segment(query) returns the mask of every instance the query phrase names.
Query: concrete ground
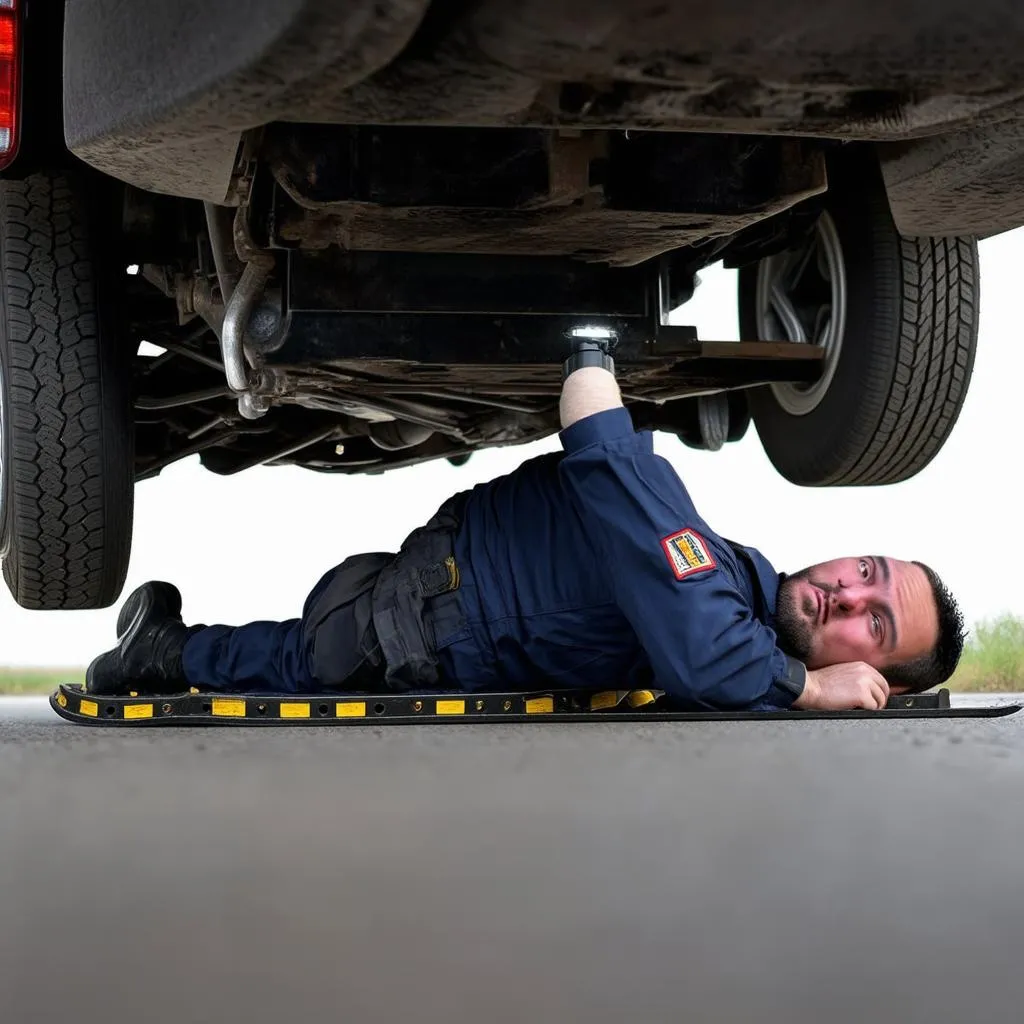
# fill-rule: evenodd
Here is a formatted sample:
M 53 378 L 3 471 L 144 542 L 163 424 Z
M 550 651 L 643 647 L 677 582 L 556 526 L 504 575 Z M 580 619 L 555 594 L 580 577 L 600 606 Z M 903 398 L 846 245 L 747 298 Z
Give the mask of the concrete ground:
M 0 1018 L 5 1024 L 337 1021 L 604 1022 L 981 1022 L 1020 1019 L 1024 989 L 1024 712 L 1005 719 L 883 722 L 370 727 L 353 730 L 203 729 L 151 731 L 83 729 L 63 723 L 39 700 L 0 700 Z

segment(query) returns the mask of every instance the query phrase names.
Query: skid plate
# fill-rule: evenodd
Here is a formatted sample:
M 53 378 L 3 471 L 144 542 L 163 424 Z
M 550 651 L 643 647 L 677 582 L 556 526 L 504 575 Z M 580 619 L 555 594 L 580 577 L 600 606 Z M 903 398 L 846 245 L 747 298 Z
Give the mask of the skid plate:
M 746 721 L 866 718 L 962 718 L 1001 717 L 1021 710 L 1020 703 L 977 707 L 952 707 L 946 688 L 935 693 L 891 698 L 886 708 L 878 711 L 715 711 L 685 712 L 668 709 L 662 691 L 638 690 L 511 693 L 479 693 L 259 695 L 189 692 L 157 697 L 98 697 L 86 694 L 80 684 L 61 684 L 49 700 L 58 715 L 77 724 L 97 726 L 216 725 L 274 725 L 339 726 L 416 724 L 491 724 L 525 722 Z

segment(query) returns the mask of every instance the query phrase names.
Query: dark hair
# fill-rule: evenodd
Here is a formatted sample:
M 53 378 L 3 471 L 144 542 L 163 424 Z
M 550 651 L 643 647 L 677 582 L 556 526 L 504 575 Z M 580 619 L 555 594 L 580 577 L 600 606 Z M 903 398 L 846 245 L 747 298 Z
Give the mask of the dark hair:
M 909 692 L 917 693 L 946 682 L 956 669 L 963 651 L 966 635 L 963 616 L 953 596 L 935 572 L 925 564 L 915 561 L 928 578 L 938 614 L 938 638 L 932 650 L 925 655 L 912 661 L 890 667 L 881 672 L 889 684 L 907 687 Z

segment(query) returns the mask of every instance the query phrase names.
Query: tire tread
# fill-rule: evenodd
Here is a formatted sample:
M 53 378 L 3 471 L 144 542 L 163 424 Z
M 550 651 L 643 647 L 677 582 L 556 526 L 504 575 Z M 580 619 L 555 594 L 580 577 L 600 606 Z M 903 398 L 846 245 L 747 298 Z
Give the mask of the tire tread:
M 900 271 L 904 285 L 900 316 L 896 374 L 888 386 L 882 419 L 857 463 L 851 468 L 845 483 L 860 485 L 888 484 L 911 478 L 935 457 L 960 413 L 970 377 L 977 337 L 978 250 L 974 244 L 965 238 L 923 239 L 900 237 Z
M 847 265 L 848 292 L 847 331 L 840 369 L 818 407 L 802 418 L 786 413 L 767 389 L 753 389 L 750 400 L 754 422 L 770 461 L 787 480 L 802 486 L 885 486 L 910 479 L 928 465 L 943 446 L 959 417 L 972 373 L 978 334 L 979 259 L 977 241 L 968 237 L 917 238 L 900 235 L 893 222 L 877 163 L 864 154 L 835 169 L 834 200 L 828 205 L 837 223 Z M 740 269 L 739 294 L 742 337 L 757 338 L 754 308 L 757 266 Z
M 130 433 L 118 391 L 106 368 L 114 353 L 103 354 L 97 311 L 97 273 L 81 191 L 73 178 L 40 174 L 0 183 L 0 229 L 3 241 L 0 267 L 6 316 L 10 498 L 10 548 L 3 565 L 5 579 L 19 605 L 32 609 L 105 607 L 113 602 L 123 587 L 129 555 L 132 519 Z

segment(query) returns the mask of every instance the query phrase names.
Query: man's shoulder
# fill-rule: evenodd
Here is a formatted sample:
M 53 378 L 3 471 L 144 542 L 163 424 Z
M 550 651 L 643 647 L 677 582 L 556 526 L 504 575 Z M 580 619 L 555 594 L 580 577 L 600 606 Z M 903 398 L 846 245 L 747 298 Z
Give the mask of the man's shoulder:
M 753 565 L 759 575 L 777 576 L 778 572 L 769 558 L 758 549 L 754 547 L 723 538 L 719 538 L 720 542 L 728 547 L 733 554 L 741 560 Z
M 780 574 L 771 561 L 757 548 L 724 538 L 718 537 L 716 542 L 726 551 L 739 581 L 743 583 L 749 581 L 755 608 L 763 605 L 763 611 L 769 614 L 774 607 L 780 579 Z M 755 594 L 753 590 L 760 592 Z

